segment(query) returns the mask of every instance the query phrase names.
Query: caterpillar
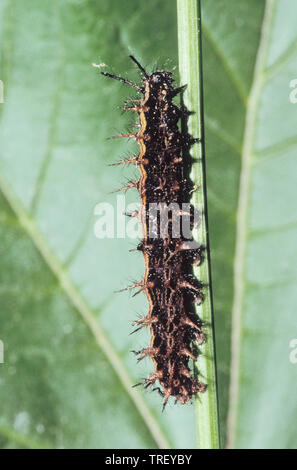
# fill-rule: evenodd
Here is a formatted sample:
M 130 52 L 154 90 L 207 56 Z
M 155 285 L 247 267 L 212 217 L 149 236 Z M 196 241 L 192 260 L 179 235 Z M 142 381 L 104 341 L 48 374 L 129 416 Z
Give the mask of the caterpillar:
M 144 290 L 146 294 L 150 310 L 146 316 L 135 321 L 136 331 L 144 327 L 149 327 L 151 337 L 150 346 L 134 352 L 138 357 L 138 361 L 150 356 L 155 370 L 148 378 L 137 384 L 158 391 L 164 399 L 163 410 L 171 396 L 181 404 L 189 402 L 197 393 L 206 391 L 206 385 L 197 380 L 191 371 L 189 361 L 197 359 L 198 350 L 197 346 L 205 341 L 202 322 L 194 311 L 193 304 L 203 302 L 202 285 L 192 274 L 192 265 L 201 263 L 203 258 L 201 246 L 189 244 L 189 238 L 177 230 L 186 220 L 192 231 L 194 220 L 194 209 L 189 204 L 189 211 L 183 208 L 193 187 L 186 174 L 183 149 L 193 143 L 193 139 L 179 130 L 178 123 L 185 111 L 174 104 L 173 100 L 185 87 L 174 88 L 172 72 L 157 70 L 149 74 L 134 57 L 130 57 L 142 74 L 142 84 L 138 85 L 124 78 L 105 72 L 101 72 L 104 76 L 117 80 L 133 87 L 141 94 L 141 98 L 126 101 L 123 109 L 137 113 L 139 118 L 139 132 L 124 134 L 115 137 L 125 137 L 137 139 L 140 149 L 138 156 L 125 159 L 117 164 L 136 164 L 140 171 L 140 179 L 123 188 L 137 187 L 141 200 L 141 209 L 135 214 L 142 222 L 143 240 L 136 248 L 143 253 L 145 265 L 144 279 L 128 288 L 139 288 L 135 295 Z M 166 211 L 167 232 L 162 231 L 162 217 Z M 152 211 L 157 206 L 160 210 L 159 215 Z

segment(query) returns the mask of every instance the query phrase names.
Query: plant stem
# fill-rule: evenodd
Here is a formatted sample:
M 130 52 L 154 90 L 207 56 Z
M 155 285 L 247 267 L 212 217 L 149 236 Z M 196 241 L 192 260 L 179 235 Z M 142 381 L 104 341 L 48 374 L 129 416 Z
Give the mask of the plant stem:
M 192 168 L 191 177 L 194 183 L 198 185 L 198 189 L 194 194 L 192 202 L 201 215 L 200 225 L 194 229 L 194 237 L 205 249 L 205 257 L 200 266 L 194 268 L 194 273 L 204 286 L 204 301 L 197 309 L 197 313 L 205 325 L 207 338 L 206 342 L 201 348 L 197 363 L 200 377 L 207 383 L 207 391 L 199 395 L 196 400 L 196 412 L 198 443 L 198 449 L 214 449 L 219 448 L 219 436 L 217 387 L 214 341 L 213 314 L 209 249 L 207 217 L 205 169 L 204 137 L 203 128 L 203 93 L 202 70 L 201 25 L 200 0 L 177 0 L 178 32 L 179 58 L 179 68 L 181 84 L 188 84 L 183 96 L 184 104 L 187 109 L 194 113 L 188 119 L 187 129 L 190 135 L 195 138 L 200 138 L 201 142 L 194 144 L 191 149 L 191 155 L 195 162 Z

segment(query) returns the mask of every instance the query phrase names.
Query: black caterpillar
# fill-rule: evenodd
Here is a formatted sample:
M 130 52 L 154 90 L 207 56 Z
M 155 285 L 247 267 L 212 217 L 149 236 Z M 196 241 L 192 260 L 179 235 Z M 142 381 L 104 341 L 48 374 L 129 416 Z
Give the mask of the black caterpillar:
M 118 80 L 135 88 L 142 94 L 142 99 L 129 100 L 123 109 L 136 112 L 139 117 L 139 131 L 135 134 L 123 134 L 117 137 L 131 137 L 136 139 L 140 147 L 140 151 L 137 157 L 131 157 L 118 164 L 134 164 L 138 166 L 141 175 L 139 181 L 133 182 L 124 188 L 137 187 L 142 203 L 141 210 L 136 214 L 141 220 L 143 231 L 143 240 L 136 248 L 143 253 L 145 262 L 145 275 L 143 280 L 131 287 L 141 287 L 138 292 L 145 291 L 149 305 L 148 315 L 134 322 L 138 329 L 149 325 L 151 336 L 150 346 L 136 352 L 140 360 L 148 356 L 153 360 L 154 372 L 137 386 L 142 384 L 147 388 L 159 382 L 160 387 L 155 387 L 164 398 L 164 407 L 171 396 L 181 403 L 187 403 L 196 393 L 205 391 L 206 385 L 198 381 L 191 373 L 189 366 L 189 359 L 197 360 L 197 348 L 193 343 L 202 344 L 205 339 L 202 329 L 202 323 L 193 311 L 193 302 L 201 303 L 203 299 L 201 283 L 192 275 L 192 263 L 200 264 L 202 258 L 201 247 L 190 247 L 189 240 L 183 234 L 176 236 L 175 231 L 177 219 L 186 220 L 193 229 L 193 207 L 188 211 L 183 210 L 183 203 L 189 200 L 189 187 L 193 187 L 185 175 L 185 164 L 182 149 L 193 142 L 179 130 L 178 123 L 184 112 L 173 103 L 173 98 L 183 91 L 184 87 L 174 88 L 172 74 L 166 71 L 156 71 L 149 75 L 134 57 L 130 56 L 142 73 L 142 84 L 138 85 L 128 80 L 105 72 L 100 72 L 105 76 Z M 161 211 L 173 207 L 167 211 L 168 221 L 167 233 L 161 235 L 161 217 L 153 216 L 154 228 L 152 232 L 152 217 L 150 211 L 152 204 L 159 204 Z

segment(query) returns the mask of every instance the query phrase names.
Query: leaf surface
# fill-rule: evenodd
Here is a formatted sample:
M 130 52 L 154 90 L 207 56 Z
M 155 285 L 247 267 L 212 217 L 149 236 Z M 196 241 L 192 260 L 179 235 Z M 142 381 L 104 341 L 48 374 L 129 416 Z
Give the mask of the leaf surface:
M 0 365 L 0 397 L 4 406 L 0 420 L 2 447 L 163 447 L 170 446 L 180 448 L 194 447 L 196 442 L 193 406 L 170 406 L 162 415 L 160 396 L 130 388 L 152 369 L 149 361 L 138 365 L 129 350 L 144 347 L 148 341 L 147 333 L 129 336 L 135 316 L 146 314 L 147 306 L 142 296 L 132 299 L 127 295 L 113 292 L 140 278 L 143 272 L 143 259 L 135 253 L 127 253 L 138 241 L 129 239 L 97 239 L 93 227 L 99 217 L 93 212 L 99 202 L 109 202 L 116 208 L 117 195 L 109 193 L 122 185 L 125 169 L 107 166 L 137 148 L 130 143 L 105 138 L 123 131 L 133 119 L 117 109 L 132 92 L 129 88 L 100 76 L 91 66 L 92 62 L 105 63 L 110 71 L 138 81 L 137 72 L 127 57 L 132 52 L 149 70 L 155 66 L 172 69 L 177 65 L 177 39 L 175 4 L 158 0 L 132 2 L 128 0 L 71 0 L 46 2 L 13 0 L 2 0 L 0 8 L 0 35 L 1 39 L 0 74 L 5 86 L 5 103 L 1 105 L 0 151 L 1 221 L 1 337 L 5 347 L 5 363 Z M 253 76 L 254 63 L 259 41 L 264 2 L 239 0 L 219 2 L 208 0 L 203 3 L 203 20 L 207 171 L 219 373 L 222 430 L 225 426 L 230 366 L 230 345 L 234 247 L 241 150 L 243 139 L 247 99 Z M 137 200 L 136 194 L 127 195 L 128 203 Z
M 296 289 L 296 263 L 297 259 L 296 240 L 296 205 L 293 197 L 296 192 L 296 126 L 297 122 L 296 105 L 290 98 L 291 93 L 290 82 L 296 78 L 297 40 L 296 26 L 297 6 L 293 1 L 267 1 L 262 36 L 253 81 L 252 91 L 249 99 L 243 153 L 243 163 L 241 176 L 235 271 L 235 287 L 232 377 L 229 436 L 231 446 L 255 448 L 296 448 L 296 402 L 293 391 L 296 383 L 296 367 L 292 342 L 296 337 L 295 315 L 297 302 Z

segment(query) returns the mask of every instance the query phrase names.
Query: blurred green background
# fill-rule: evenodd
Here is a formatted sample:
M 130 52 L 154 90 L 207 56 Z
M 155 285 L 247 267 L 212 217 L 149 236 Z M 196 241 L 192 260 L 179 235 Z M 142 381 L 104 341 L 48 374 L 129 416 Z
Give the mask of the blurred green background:
M 156 66 L 173 71 L 178 81 L 176 6 L 174 0 L 71 0 L 44 2 L 33 0 L 0 0 L 0 78 L 4 84 L 4 103 L 0 105 L 0 227 L 1 233 L 0 304 L 0 338 L 4 344 L 5 361 L 0 366 L 0 444 L 2 448 L 38 447 L 105 448 L 154 448 L 159 447 L 194 448 L 196 441 L 193 405 L 181 406 L 171 404 L 161 414 L 161 399 L 157 394 L 131 389 L 131 384 L 146 376 L 151 369 L 150 360 L 138 365 L 129 350 L 143 347 L 148 340 L 146 332 L 130 336 L 132 320 L 148 311 L 144 297 L 113 293 L 143 275 L 143 261 L 140 254 L 128 252 L 138 241 L 129 239 L 97 239 L 94 234 L 96 204 L 102 202 L 116 203 L 116 194 L 112 194 L 134 171 L 108 165 L 137 150 L 133 143 L 105 139 L 126 130 L 133 119 L 117 109 L 134 92 L 124 85 L 103 78 L 91 64 L 105 62 L 108 71 L 136 80 L 139 74 L 127 56 L 132 52 L 148 70 Z M 264 19 L 265 0 L 202 0 L 207 176 L 211 252 L 216 329 L 221 433 L 225 444 L 228 407 L 234 417 L 228 428 L 228 445 L 239 447 L 296 447 L 296 401 L 295 397 L 297 366 L 289 361 L 291 339 L 297 337 L 296 312 L 296 157 L 296 106 L 289 100 L 290 80 L 296 78 L 297 6 L 292 0 L 268 0 Z M 243 264 L 243 304 L 232 325 L 233 269 L 236 240 L 236 223 L 242 155 L 247 164 L 249 178 L 245 193 L 249 209 L 243 225 L 245 245 Z M 238 363 L 238 374 L 229 400 L 229 390 L 232 329 L 235 359 Z M 128 201 L 138 200 L 133 191 L 127 197 Z

